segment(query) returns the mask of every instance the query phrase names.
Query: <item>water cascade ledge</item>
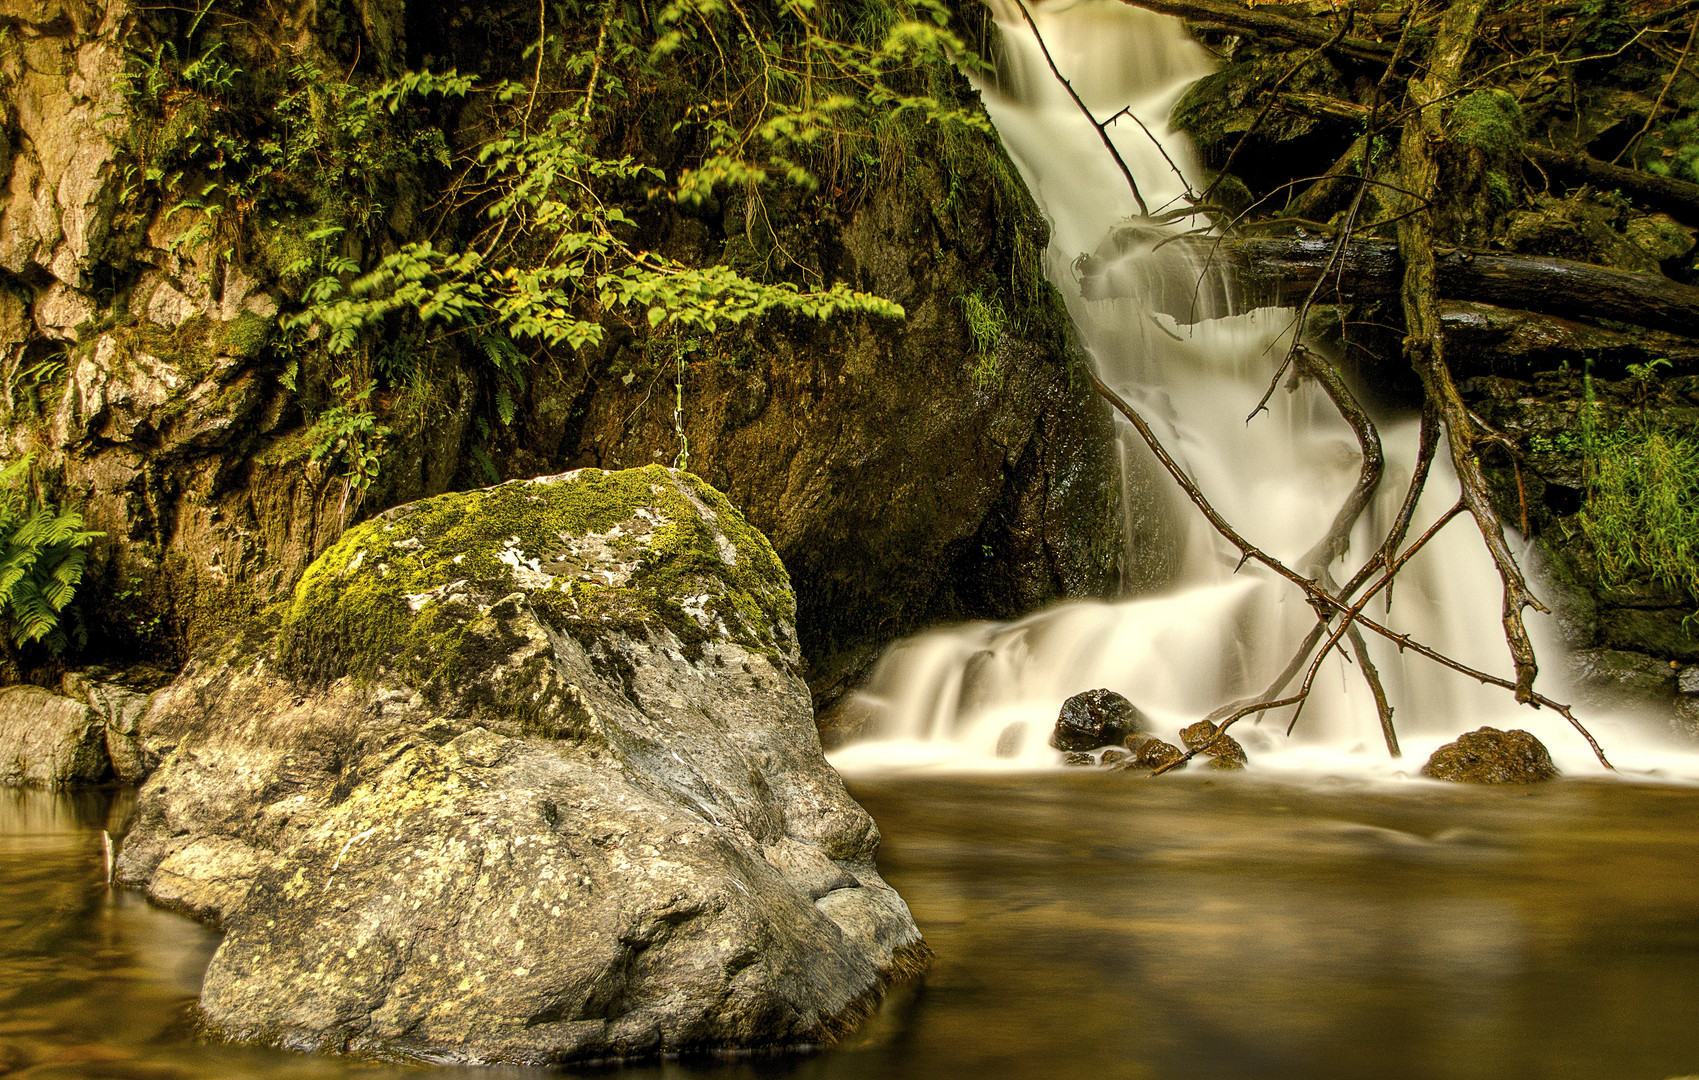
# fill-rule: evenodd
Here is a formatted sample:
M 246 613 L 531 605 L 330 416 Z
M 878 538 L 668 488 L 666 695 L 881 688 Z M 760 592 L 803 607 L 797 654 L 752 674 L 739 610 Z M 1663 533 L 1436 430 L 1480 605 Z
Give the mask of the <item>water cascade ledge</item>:
M 1303 565 L 1358 481 L 1360 455 L 1354 433 L 1313 380 L 1273 395 L 1268 410 L 1249 422 L 1291 340 L 1294 312 L 1245 302 L 1267 282 L 1243 283 L 1211 256 L 1213 242 L 1172 242 L 1209 223 L 1182 210 L 1203 175 L 1186 142 L 1167 123 L 1172 105 L 1211 64 L 1177 20 L 1108 0 L 1020 6 L 993 0 L 1002 49 L 997 75 L 981 88 L 999 134 L 1053 228 L 1047 263 L 1102 382 L 1143 415 L 1179 466 L 1245 539 L 1289 566 Z M 1067 604 L 1010 624 L 983 623 L 921 635 L 889 650 L 852 705 L 866 721 L 860 740 L 833 752 L 834 764 L 853 771 L 905 765 L 1036 768 L 1060 762 L 1047 737 L 1066 698 L 1099 687 L 1119 692 L 1152 720 L 1151 731 L 1167 739 L 1224 704 L 1260 695 L 1316 622 L 1303 593 L 1242 558 L 1204 522 L 1129 427 L 1120 428 L 1129 600 Z M 1438 746 L 1482 724 L 1534 732 L 1566 774 L 1601 772 L 1588 744 L 1551 710 L 1522 709 L 1506 691 L 1480 686 L 1372 638 L 1367 647 L 1392 702 L 1404 759 L 1388 758 L 1371 692 L 1337 653 L 1322 666 L 1299 723 L 1288 735 L 1288 715 L 1234 728 L 1256 767 L 1410 776 Z M 1499 617 L 1501 582 L 1477 535 L 1467 525 L 1443 531 L 1401 574 L 1389 611 L 1376 600 L 1374 618 L 1473 668 L 1501 675 L 1510 667 Z M 1348 549 L 1329 566 L 1335 581 L 1346 581 L 1381 544 L 1417 465 L 1417 417 L 1375 414 L 1387 461 L 1378 494 L 1352 528 Z M 1699 778 L 1699 755 L 1674 751 L 1664 734 L 1633 714 L 1588 715 L 1588 724 L 1623 771 Z M 1441 453 L 1407 535 L 1420 537 L 1457 498 L 1458 485 Z M 1051 61 L 1096 118 L 1128 111 L 1139 121 L 1106 127 L 1150 211 L 1142 212 L 1098 131 L 1051 69 Z M 1567 687 L 1548 663 L 1538 689 L 1561 700 Z M 1531 628 L 1543 657 L 1557 655 L 1549 625 Z
M 214 921 L 226 934 L 207 971 L 199 1004 L 215 1031 L 284 1046 L 417 1060 L 551 1064 L 577 1059 L 829 1042 L 863 1016 L 889 980 L 917 971 L 929 954 L 904 903 L 873 868 L 880 833 L 821 756 L 793 629 L 794 597 L 778 557 L 718 492 L 691 475 L 657 467 L 618 473 L 587 470 L 410 503 L 352 529 L 314 564 L 273 622 L 201 655 L 149 705 L 138 735 L 151 769 L 117 864 L 120 882 L 144 885 L 155 900 Z

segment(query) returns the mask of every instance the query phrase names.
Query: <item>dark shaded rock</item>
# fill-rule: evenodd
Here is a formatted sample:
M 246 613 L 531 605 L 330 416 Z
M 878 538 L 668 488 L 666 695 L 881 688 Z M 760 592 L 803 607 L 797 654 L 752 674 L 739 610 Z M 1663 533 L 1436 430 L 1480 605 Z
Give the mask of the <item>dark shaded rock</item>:
M 1183 729 L 1180 736 L 1187 748 L 1211 758 L 1210 766 L 1219 769 L 1234 769 L 1243 768 L 1248 760 L 1242 745 L 1226 733 L 1218 733 L 1219 729 L 1209 720 L 1201 720 Z
M 19 685 L 0 689 L 0 784 L 52 787 L 100 781 L 110 776 L 110 763 L 106 750 L 106 726 L 85 702 L 74 700 L 39 687 Z
M 117 873 L 161 902 L 215 920 L 226 933 L 206 972 L 199 1007 L 213 1029 L 237 1038 L 390 1057 L 526 1064 L 828 1041 L 858 1020 L 889 979 L 916 971 L 928 953 L 903 903 L 874 870 L 879 831 L 822 758 L 798 657 L 789 582 L 771 546 L 712 488 L 691 475 L 653 467 L 620 474 L 589 470 L 412 503 L 351 529 L 309 569 L 275 626 L 198 656 L 175 683 L 155 695 L 139 731 L 146 752 L 163 760 L 144 786 Z
M 1543 744 L 1528 732 L 1518 729 L 1503 731 L 1489 727 L 1482 727 L 1435 751 L 1420 772 L 1425 777 L 1455 782 L 1490 784 L 1523 784 L 1555 779 L 1560 775 Z
M 1107 766 L 1112 766 L 1119 762 L 1131 759 L 1130 751 L 1113 748 L 1109 748 L 1103 751 L 1099 759 L 1100 764 Z
M 1094 689 L 1075 695 L 1064 702 L 1049 744 L 1059 750 L 1089 750 L 1108 745 L 1123 743 L 1128 737 L 1145 729 L 1149 725 L 1146 718 L 1126 697 L 1107 689 Z
M 1677 698 L 1674 704 L 1674 711 L 1670 721 L 1671 728 L 1678 735 L 1690 741 L 1699 742 L 1699 696 L 1683 696 Z
M 1668 700 L 1675 691 L 1677 674 L 1668 661 L 1639 652 L 1615 649 L 1586 649 L 1571 653 L 1567 660 L 1581 701 L 1587 705 L 1606 706 L 1651 698 Z
M 146 664 L 118 671 L 97 666 L 67 673 L 60 682 L 64 696 L 85 701 L 105 726 L 105 747 L 114 776 L 121 781 L 132 784 L 143 778 L 150 767 L 144 756 L 139 739 L 139 725 L 154 692 L 172 681 L 173 674 Z
M 1063 765 L 1073 767 L 1094 766 L 1098 763 L 1091 753 L 1080 751 L 1069 751 L 1064 754 Z
M 1623 608 L 1607 612 L 1600 619 L 1601 634 L 1606 645 L 1619 649 L 1633 649 L 1684 662 L 1699 661 L 1699 638 L 1686 620 L 1693 614 L 1691 607 L 1676 607 L 1657 610 Z
M 1699 695 L 1699 665 L 1689 665 L 1680 669 L 1678 675 L 1678 691 L 1684 695 Z

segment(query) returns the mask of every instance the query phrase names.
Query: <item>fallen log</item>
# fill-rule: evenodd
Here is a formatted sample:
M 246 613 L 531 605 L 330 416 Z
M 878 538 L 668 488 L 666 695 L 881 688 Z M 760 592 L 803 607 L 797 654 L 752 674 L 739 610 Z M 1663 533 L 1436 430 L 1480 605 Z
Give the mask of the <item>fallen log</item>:
M 1385 61 L 1393 56 L 1395 45 L 1391 42 L 1348 36 L 1334 43 L 1335 31 L 1320 20 L 1310 19 L 1304 20 L 1249 7 L 1227 0 L 1122 0 L 1130 5 L 1162 14 L 1223 26 L 1260 38 L 1269 38 L 1314 46 L 1326 45 L 1348 55 L 1371 61 Z
M 1619 190 L 1653 209 L 1661 210 L 1691 224 L 1699 225 L 1699 184 L 1606 163 L 1581 152 L 1553 148 L 1529 141 L 1522 149 L 1527 158 L 1544 171 L 1572 182 L 1591 184 L 1605 190 Z M 1358 103 L 1321 94 L 1287 92 L 1279 96 L 1281 107 L 1305 115 L 1361 124 L 1369 117 L 1369 108 Z
M 1450 364 L 1460 379 L 1479 374 L 1522 376 L 1556 369 L 1565 362 L 1579 368 L 1581 359 L 1592 361 L 1594 373 L 1607 378 L 1620 378 L 1630 365 L 1668 359 L 1676 371 L 1699 371 L 1699 340 L 1637 328 L 1632 331 L 1609 330 L 1556 316 L 1512 310 L 1482 303 L 1456 300 L 1442 302 L 1439 309 Z
M 1605 190 L 1616 189 L 1635 198 L 1650 207 L 1664 211 L 1690 224 L 1699 225 L 1699 185 L 1671 178 L 1612 165 L 1580 153 L 1558 150 L 1528 142 L 1524 149 L 1527 157 L 1542 169 L 1570 180 L 1588 183 Z
M 1453 250 L 1438 255 L 1436 262 L 1438 295 L 1443 299 L 1483 301 L 1501 307 L 1578 319 L 1615 321 L 1699 338 L 1699 289 L 1662 278 L 1549 257 Z M 1402 270 L 1396 243 L 1359 239 L 1348 243 L 1330 272 L 1327 268 L 1336 242 L 1329 239 L 1245 239 L 1198 236 L 1172 240 L 1155 247 L 1166 261 L 1189 259 L 1231 271 L 1243 304 L 1300 304 L 1326 272 L 1317 303 L 1398 297 Z M 1127 253 L 1150 249 L 1151 231 L 1134 226 L 1121 231 L 1075 266 L 1088 300 L 1130 295 L 1137 286 L 1124 268 Z M 1167 313 L 1185 324 L 1212 312 L 1195 310 L 1189 302 L 1170 303 Z

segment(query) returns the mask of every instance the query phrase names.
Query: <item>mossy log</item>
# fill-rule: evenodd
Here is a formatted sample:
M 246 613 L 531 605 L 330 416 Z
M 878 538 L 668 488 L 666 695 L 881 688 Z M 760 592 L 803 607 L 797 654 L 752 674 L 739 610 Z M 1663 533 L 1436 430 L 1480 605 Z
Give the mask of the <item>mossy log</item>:
M 1441 299 L 1489 302 L 1497 306 L 1571 318 L 1615 321 L 1699 338 L 1699 289 L 1657 276 L 1621 271 L 1568 260 L 1539 256 L 1452 250 L 1436 259 L 1437 285 Z M 1231 269 L 1248 300 L 1289 305 L 1304 302 L 1328 266 L 1336 243 L 1328 239 L 1220 239 L 1201 237 L 1179 242 L 1195 247 L 1199 259 L 1211 259 Z M 1326 279 L 1318 302 L 1397 297 L 1403 270 L 1396 243 L 1356 239 L 1348 244 Z M 1107 273 L 1112 252 L 1106 248 L 1078 263 L 1087 297 L 1097 299 L 1119 295 L 1115 276 Z M 1188 312 L 1169 312 L 1182 321 L 1191 321 Z
M 1652 208 L 1664 211 L 1690 224 L 1699 225 L 1699 185 L 1606 163 L 1581 153 L 1559 150 L 1529 142 L 1523 149 L 1527 157 L 1542 169 L 1568 179 L 1592 184 L 1604 190 L 1615 189 L 1632 196 Z

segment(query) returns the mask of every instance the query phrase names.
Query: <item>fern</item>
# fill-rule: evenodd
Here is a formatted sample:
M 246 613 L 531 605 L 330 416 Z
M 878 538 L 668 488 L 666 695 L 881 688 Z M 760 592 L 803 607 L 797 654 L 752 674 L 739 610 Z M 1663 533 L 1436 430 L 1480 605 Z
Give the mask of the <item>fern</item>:
M 74 598 L 85 568 L 87 545 L 102 533 L 85 531 L 80 513 L 58 511 L 52 504 L 38 501 L 28 490 L 32 455 L 0 470 L 0 621 L 15 646 L 38 642 L 55 654 L 62 651 L 69 640 L 59 617 Z

